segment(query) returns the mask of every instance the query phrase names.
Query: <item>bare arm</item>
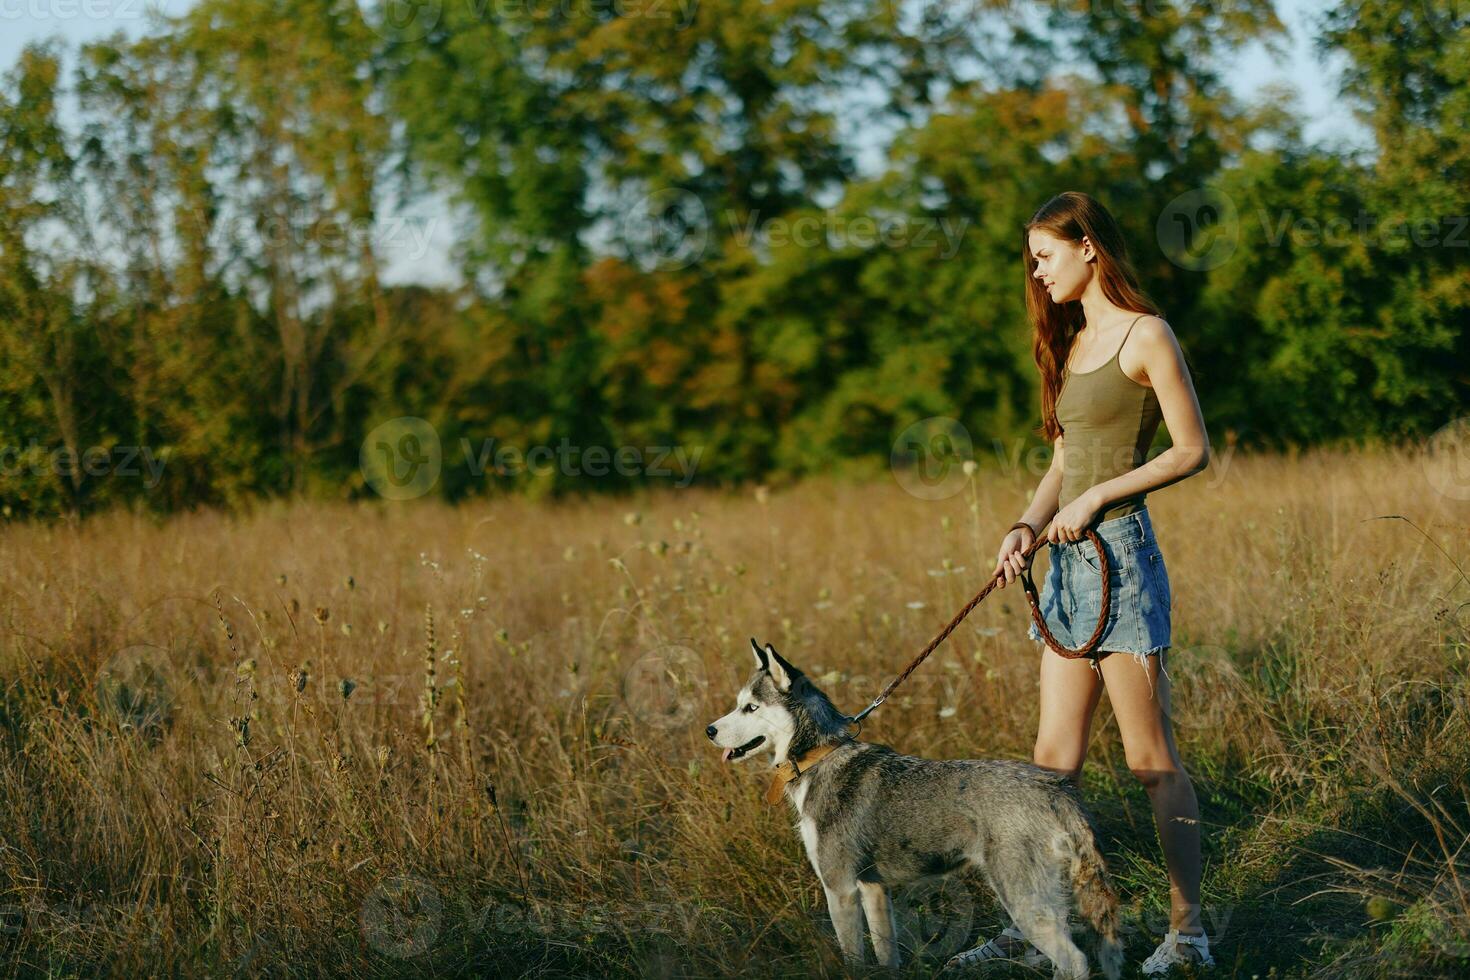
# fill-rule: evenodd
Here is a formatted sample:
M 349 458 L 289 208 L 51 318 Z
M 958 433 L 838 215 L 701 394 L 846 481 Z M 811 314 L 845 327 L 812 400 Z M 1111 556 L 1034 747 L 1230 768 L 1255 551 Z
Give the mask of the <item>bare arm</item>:
M 1029 506 L 1020 519 L 1035 529 L 1038 534 L 1057 512 L 1063 473 L 1064 435 L 1059 435 L 1054 443 L 1054 453 L 1050 467 L 1039 483 Z
M 1036 533 L 1030 534 L 1019 528 L 1008 533 L 1003 543 L 992 577 L 1001 576 L 999 586 L 1003 588 L 1017 577 L 1029 562 L 1022 558 L 1022 552 L 1030 544 L 1057 512 L 1063 471 L 1064 436 L 1058 436 L 1054 443 L 1055 449 L 1050 467 L 1039 483 L 1030 504 L 1020 520 L 1031 526 Z
M 1170 448 L 1142 465 L 1092 487 L 1087 491 L 1096 510 L 1101 510 L 1114 501 L 1170 485 L 1203 470 L 1209 463 L 1210 449 L 1201 411 L 1188 369 L 1172 329 L 1161 318 L 1150 316 L 1139 321 L 1139 340 L 1133 351 L 1142 361 L 1147 377 L 1155 391 L 1172 443 Z

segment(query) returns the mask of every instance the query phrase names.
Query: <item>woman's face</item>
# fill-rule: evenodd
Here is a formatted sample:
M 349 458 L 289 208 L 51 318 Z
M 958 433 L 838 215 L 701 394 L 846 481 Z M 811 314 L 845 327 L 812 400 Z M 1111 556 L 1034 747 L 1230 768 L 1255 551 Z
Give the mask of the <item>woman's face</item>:
M 1029 233 L 1028 244 L 1035 261 L 1035 267 L 1032 273 L 1046 288 L 1051 301 L 1057 304 L 1079 300 L 1095 272 L 1091 260 L 1094 254 L 1091 244 L 1085 236 L 1081 244 L 1061 239 L 1044 230 L 1036 229 Z

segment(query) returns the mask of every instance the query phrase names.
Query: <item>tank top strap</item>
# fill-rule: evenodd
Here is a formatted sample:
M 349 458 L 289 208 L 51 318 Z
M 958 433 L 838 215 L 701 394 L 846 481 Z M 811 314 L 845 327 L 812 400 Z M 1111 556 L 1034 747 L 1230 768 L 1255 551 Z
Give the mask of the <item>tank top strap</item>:
M 1125 345 L 1132 328 L 1136 324 L 1138 320 L 1150 314 L 1142 313 L 1132 322 L 1126 332 L 1123 340 L 1120 344 L 1118 350 L 1115 354 L 1115 360 L 1119 357 L 1123 348 Z

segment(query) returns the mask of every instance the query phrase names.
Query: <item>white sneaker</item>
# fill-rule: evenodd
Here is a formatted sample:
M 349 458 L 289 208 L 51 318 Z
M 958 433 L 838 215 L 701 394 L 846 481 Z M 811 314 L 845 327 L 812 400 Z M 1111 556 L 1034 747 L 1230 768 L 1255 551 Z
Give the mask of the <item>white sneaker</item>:
M 1162 976 L 1176 965 L 1203 968 L 1213 967 L 1215 963 L 1209 951 L 1207 936 L 1202 933 L 1198 935 L 1179 933 L 1177 929 L 1170 929 L 1165 938 L 1150 956 L 1142 963 L 1142 973 L 1146 976 Z
M 975 963 L 994 960 L 1000 960 L 1023 963 L 1028 966 L 1038 967 L 1050 962 L 1048 957 L 1026 939 L 1023 933 L 1013 925 L 1004 929 L 1000 935 L 978 947 L 954 955 L 944 965 L 943 970 L 963 967 Z M 1011 941 L 1001 942 L 1002 937 Z

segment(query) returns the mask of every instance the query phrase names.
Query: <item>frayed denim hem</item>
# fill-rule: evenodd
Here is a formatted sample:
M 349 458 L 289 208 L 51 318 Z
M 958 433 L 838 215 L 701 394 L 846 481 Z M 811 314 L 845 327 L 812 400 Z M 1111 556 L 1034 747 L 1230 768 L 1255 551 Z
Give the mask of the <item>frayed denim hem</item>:
M 1148 668 L 1147 658 L 1151 656 L 1160 656 L 1160 671 L 1166 679 L 1172 680 L 1166 669 L 1164 662 L 1163 651 L 1168 650 L 1172 644 L 1160 644 L 1145 651 L 1119 650 L 1104 648 L 1095 652 L 1105 654 L 1123 653 L 1133 657 L 1145 671 L 1147 676 Z M 1088 664 L 1101 679 L 1101 673 L 1099 659 L 1087 656 Z M 1029 637 L 1045 649 L 1049 649 L 1046 645 L 1045 638 L 1033 636 Z M 1150 676 L 1150 694 L 1153 695 L 1152 680 Z

